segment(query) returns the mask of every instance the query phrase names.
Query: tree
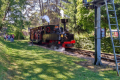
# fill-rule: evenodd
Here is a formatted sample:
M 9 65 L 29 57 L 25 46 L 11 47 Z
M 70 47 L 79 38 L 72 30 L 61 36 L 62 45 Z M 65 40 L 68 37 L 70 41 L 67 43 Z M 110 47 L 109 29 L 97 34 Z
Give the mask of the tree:
M 7 0 L 3 1 L 5 0 L 0 0 L 0 27 L 2 28 L 4 20 L 9 9 L 9 1 Z
M 80 25 L 82 29 L 86 29 L 90 31 L 93 31 L 94 29 L 94 16 L 95 18 L 94 13 L 94 8 L 93 10 L 89 9 L 87 9 L 83 6 L 82 1 L 83 0 L 78 0 L 77 3 L 78 4 L 77 9 L 78 13 L 77 11 L 78 20 L 77 20 L 79 27 Z M 109 26 L 108 28 L 107 16 L 105 6 L 101 7 L 101 27 L 103 28 L 107 28 L 108 30 Z M 115 0 L 116 11 L 117 15 L 118 15 L 120 14 L 120 8 L 119 10 L 120 4 L 119 0 Z M 111 8 L 113 7 L 109 6 L 108 5 L 109 9 L 113 9 Z M 112 20 L 110 21 L 114 23 L 115 21 L 116 20 Z M 120 17 L 118 16 L 118 22 L 120 19 Z M 89 2 L 93 0 L 88 0 Z
M 14 12 L 14 15 L 17 11 L 21 11 L 21 13 L 23 8 L 24 10 L 24 7 L 26 0 L 15 0 L 17 1 L 11 0 L 7 0 L 3 1 L 5 0 L 0 0 L 0 11 L 1 9 L 0 16 L 1 14 L 0 21 L 2 25 L 4 21 L 5 24 L 6 21 L 11 20 L 15 17 L 11 16 Z M 21 8 L 21 9 L 20 10 L 20 8 Z
M 78 0 L 77 3 L 78 4 L 77 9 L 78 13 L 77 11 L 78 20 L 77 20 L 79 27 L 80 28 L 84 30 L 88 29 L 86 30 L 90 31 L 94 30 L 94 10 L 88 9 L 85 8 L 82 2 L 82 0 Z M 92 0 L 88 0 L 90 1 Z
M 58 0 L 28 0 L 29 4 L 28 3 L 29 7 L 29 8 L 26 9 L 26 13 L 33 14 L 31 15 L 26 15 L 30 17 L 28 18 L 32 18 L 32 21 L 34 17 L 34 20 L 37 16 L 38 18 L 35 20 L 39 19 L 39 25 L 47 25 L 48 24 L 44 19 L 40 18 L 45 15 L 49 16 L 50 20 L 50 24 L 54 24 L 54 25 L 59 23 L 60 10 L 58 6 L 60 6 L 60 1 Z M 37 25 L 33 25 L 31 26 L 35 26 Z M 38 23 L 36 22 L 35 22 L 36 24 Z M 33 20 L 32 22 L 34 22 Z
M 82 8 L 84 11 L 85 8 L 81 5 L 83 5 L 82 2 L 77 1 L 79 0 L 62 0 L 62 6 L 63 4 L 62 9 L 64 10 L 65 16 L 64 18 L 68 18 L 69 19 L 69 23 L 68 21 L 69 25 L 68 26 L 70 30 L 71 31 L 75 33 L 79 33 L 78 34 L 81 32 L 86 32 L 87 30 L 86 26 L 85 28 L 83 23 L 82 21 L 81 23 L 82 19 L 87 19 L 87 16 L 84 17 L 84 15 L 80 13 L 82 12 L 83 14 Z M 78 17 L 78 16 L 82 16 L 83 17 Z M 87 11 L 88 13 L 87 9 L 84 13 Z
M 29 4 L 25 1 L 27 0 L 0 0 L 0 12 L 1 10 L 0 14 L 1 18 L 0 16 L 0 26 L 1 24 L 0 28 L 1 27 L 5 26 L 9 28 L 8 31 L 8 32 L 12 31 L 13 34 L 14 30 L 18 30 L 17 29 L 21 32 L 22 32 L 22 28 L 24 27 L 23 23 L 24 25 L 25 16 L 24 18 L 23 12 L 26 6 L 26 4 Z M 11 30 L 10 28 L 11 26 Z

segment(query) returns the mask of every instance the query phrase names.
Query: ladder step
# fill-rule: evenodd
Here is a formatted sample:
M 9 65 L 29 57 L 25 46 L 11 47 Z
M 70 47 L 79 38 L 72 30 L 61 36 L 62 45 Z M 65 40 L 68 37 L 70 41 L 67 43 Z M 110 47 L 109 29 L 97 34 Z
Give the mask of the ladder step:
M 114 10 L 107 10 L 110 11 L 116 11 Z
M 113 4 L 111 3 L 106 3 L 109 4 Z
M 113 46 L 116 47 L 120 47 L 120 46 Z
M 110 31 L 113 32 L 119 32 L 117 31 Z
M 113 38 L 113 40 L 119 40 L 119 38 Z
M 119 63 L 120 63 L 120 62 L 116 62 Z
M 115 17 L 108 17 L 111 18 L 117 18 Z
M 120 54 L 116 54 L 116 57 L 118 55 L 119 57 Z
M 112 25 L 118 25 L 116 24 L 109 24 Z

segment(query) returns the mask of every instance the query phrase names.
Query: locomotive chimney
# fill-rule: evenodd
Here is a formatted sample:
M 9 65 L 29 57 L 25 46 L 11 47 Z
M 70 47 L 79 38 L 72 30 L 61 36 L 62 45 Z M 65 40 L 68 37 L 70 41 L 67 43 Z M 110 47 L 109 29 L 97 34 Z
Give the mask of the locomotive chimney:
M 68 21 L 68 19 L 61 19 L 61 21 L 64 25 L 64 31 L 66 31 L 66 24 Z

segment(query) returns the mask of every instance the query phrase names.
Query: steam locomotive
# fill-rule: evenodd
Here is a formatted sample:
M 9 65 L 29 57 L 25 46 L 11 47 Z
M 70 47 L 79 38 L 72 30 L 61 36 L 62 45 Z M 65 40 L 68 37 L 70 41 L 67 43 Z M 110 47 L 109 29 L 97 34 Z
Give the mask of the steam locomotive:
M 34 28 L 30 29 L 30 40 L 34 42 L 36 42 L 40 44 L 46 44 L 51 47 L 52 46 L 56 47 L 58 49 L 61 47 L 67 48 L 71 48 L 75 45 L 73 45 L 75 42 L 74 38 L 74 34 L 71 34 L 67 31 L 66 26 L 66 22 L 69 20 L 65 19 L 63 19 L 61 20 L 64 25 L 64 30 L 63 28 L 58 26 L 59 25 L 49 25 L 41 26 Z

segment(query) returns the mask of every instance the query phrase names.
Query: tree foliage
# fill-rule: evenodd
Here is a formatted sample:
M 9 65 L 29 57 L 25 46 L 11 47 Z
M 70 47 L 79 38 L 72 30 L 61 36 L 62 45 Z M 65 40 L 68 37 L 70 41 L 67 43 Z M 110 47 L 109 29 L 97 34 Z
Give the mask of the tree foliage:
M 65 18 L 69 19 L 68 23 L 69 25 L 68 26 L 71 31 L 74 31 L 77 26 L 77 16 L 76 18 L 77 10 L 77 0 L 62 0 L 61 3 L 62 3 L 62 7 L 61 8 L 64 12 L 64 18 Z
M 88 10 L 83 6 L 82 1 L 83 0 L 63 0 L 62 4 L 64 5 L 63 9 L 65 13 L 66 17 L 65 15 L 65 18 L 69 18 L 69 26 L 68 26 L 70 30 L 74 32 L 75 34 L 76 32 L 79 33 L 88 32 L 94 28 L 95 27 L 91 27 L 89 26 L 94 25 L 94 17 L 93 13 L 94 15 L 94 10 Z M 92 24 L 87 24 L 90 23 Z
M 94 16 L 95 18 L 94 14 L 94 10 L 90 9 L 86 9 L 83 5 L 82 0 L 78 0 L 77 3 L 78 7 L 77 5 L 77 15 L 78 19 L 77 22 L 79 26 L 78 30 L 79 29 L 83 28 L 81 29 L 85 30 L 90 31 L 94 30 Z M 93 0 L 88 0 L 91 1 Z
M 59 10 L 60 2 L 59 0 L 28 0 L 29 4 L 28 3 L 29 6 L 26 10 L 25 14 L 26 13 L 30 13 L 27 15 L 29 18 L 29 19 L 32 23 L 31 22 L 32 26 L 34 26 L 35 27 L 39 25 L 47 25 L 48 23 L 46 20 L 42 19 L 42 16 L 47 15 L 50 19 L 50 24 L 53 25 L 59 24 L 60 18 L 59 20 L 60 12 L 60 8 Z
M 11 24 L 9 23 L 14 22 L 14 24 L 17 24 L 16 21 L 19 20 L 18 18 L 22 17 L 22 11 L 24 10 L 26 2 L 26 0 L 0 0 L 0 21 L 1 23 L 0 24 L 4 24 L 2 25 L 6 24 Z M 6 26 L 8 25 L 4 25 Z
M 95 17 L 95 13 L 94 9 L 86 9 L 83 4 L 82 1 L 83 0 L 61 0 L 65 2 L 63 2 L 64 7 L 63 8 L 65 12 L 65 15 L 68 15 L 65 17 L 70 19 L 70 23 L 68 24 L 70 24 L 70 28 L 74 31 L 79 33 L 80 32 L 89 32 L 94 31 L 94 24 L 95 20 L 94 22 Z M 102 6 L 101 9 L 101 27 L 105 27 L 108 28 L 107 16 L 105 6 Z M 117 16 L 118 15 L 120 14 L 120 5 L 119 0 L 115 0 L 115 4 Z M 114 21 L 112 18 L 111 23 L 115 23 L 115 19 Z M 89 2 L 94 1 L 92 0 L 86 0 Z M 111 8 L 113 7 L 109 6 L 108 5 L 109 9 L 113 9 Z M 118 17 L 118 22 L 120 21 L 119 19 L 120 19 L 119 15 Z M 115 15 L 110 15 L 113 16 Z
M 55 24 L 53 25 L 60 24 L 60 18 L 63 18 L 60 15 L 60 11 L 61 9 L 64 10 L 64 14 L 65 14 L 64 18 L 68 18 L 69 20 L 68 24 L 67 24 L 70 30 L 74 32 L 80 33 L 86 32 L 90 32 L 94 30 L 94 17 L 95 19 L 94 13 L 94 9 L 86 9 L 83 5 L 82 0 L 0 0 L 0 27 L 4 26 L 8 27 L 9 24 L 9 27 L 14 27 L 15 29 L 19 29 L 21 31 L 26 25 L 26 27 L 30 27 L 30 25 L 36 27 L 40 25 L 44 25 L 48 24 L 45 20 L 41 18 L 42 16 L 47 15 L 49 16 L 50 20 L 50 24 Z M 105 7 L 103 7 L 105 6 L 101 7 L 101 27 L 107 27 L 108 29 L 107 17 Z M 115 0 L 116 11 L 117 15 L 120 15 L 120 4 L 119 0 Z M 120 16 L 118 16 L 118 23 L 120 20 Z M 116 22 L 113 20 L 111 20 L 111 22 Z M 93 0 L 87 0 L 89 2 Z M 109 8 L 111 8 L 110 5 Z
M 78 14 L 77 12 L 78 20 L 78 25 L 82 25 L 83 30 L 84 29 L 88 29 L 90 31 L 94 30 L 94 17 L 95 19 L 94 13 L 95 13 L 93 8 L 93 10 L 89 9 L 87 9 L 83 6 L 82 1 L 83 0 L 78 0 L 77 3 L 78 4 L 77 8 Z M 107 28 L 108 30 L 108 24 L 106 10 L 105 6 L 102 6 L 101 9 L 101 27 Z M 120 4 L 119 0 L 115 0 L 116 13 L 118 14 L 116 15 L 120 15 Z M 115 19 L 111 19 L 111 23 L 115 23 Z M 108 8 L 111 10 L 113 9 L 109 4 Z M 109 13 L 113 15 L 109 15 L 112 16 L 114 17 L 114 13 Z M 120 17 L 119 16 L 118 17 L 118 23 L 120 19 Z M 93 0 L 88 0 L 89 2 Z
M 27 3 L 26 0 L 0 0 L 0 23 L 1 27 L 8 27 L 8 29 L 9 31 L 7 32 L 11 32 L 11 30 L 13 34 L 14 30 L 20 30 L 18 31 L 22 32 L 22 28 L 24 27 L 25 18 L 23 14 L 23 12 L 25 8 Z M 12 28 L 9 28 L 10 27 Z

